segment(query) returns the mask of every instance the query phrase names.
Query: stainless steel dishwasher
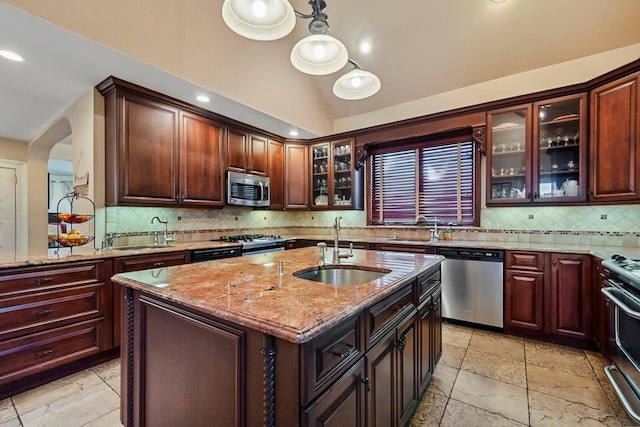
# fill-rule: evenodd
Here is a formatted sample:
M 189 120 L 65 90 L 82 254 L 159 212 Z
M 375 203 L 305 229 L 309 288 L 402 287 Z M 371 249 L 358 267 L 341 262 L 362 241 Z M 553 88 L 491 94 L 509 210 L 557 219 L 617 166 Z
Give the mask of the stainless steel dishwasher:
M 499 328 L 503 328 L 503 272 L 504 252 L 499 250 L 487 250 L 456 248 L 438 248 L 436 253 L 446 258 L 441 265 L 442 299 L 442 315 L 445 319 Z

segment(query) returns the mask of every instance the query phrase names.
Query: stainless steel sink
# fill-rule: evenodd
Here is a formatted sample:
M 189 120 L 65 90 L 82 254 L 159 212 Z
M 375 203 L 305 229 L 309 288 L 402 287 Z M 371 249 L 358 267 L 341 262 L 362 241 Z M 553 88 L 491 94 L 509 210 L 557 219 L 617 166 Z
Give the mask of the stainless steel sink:
M 302 270 L 294 273 L 295 277 L 327 284 L 338 285 L 358 285 L 366 283 L 370 281 L 378 279 L 392 271 L 385 269 L 373 269 L 368 267 L 349 265 L 332 265 L 330 266 L 320 267 Z
M 171 247 L 174 245 L 166 244 L 145 244 L 143 245 L 135 245 L 123 246 L 113 247 L 112 250 L 138 250 L 147 249 L 166 248 Z

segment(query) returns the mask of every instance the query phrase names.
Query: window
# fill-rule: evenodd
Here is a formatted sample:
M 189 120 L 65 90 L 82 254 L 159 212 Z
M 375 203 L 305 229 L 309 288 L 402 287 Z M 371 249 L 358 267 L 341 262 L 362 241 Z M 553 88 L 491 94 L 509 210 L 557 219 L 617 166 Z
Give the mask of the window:
M 392 148 L 387 145 L 369 149 L 370 224 L 415 224 L 417 215 L 424 215 L 430 222 L 435 216 L 440 224 L 477 225 L 476 210 L 476 178 L 477 158 L 475 145 L 468 132 L 463 135 L 426 139 L 396 144 Z

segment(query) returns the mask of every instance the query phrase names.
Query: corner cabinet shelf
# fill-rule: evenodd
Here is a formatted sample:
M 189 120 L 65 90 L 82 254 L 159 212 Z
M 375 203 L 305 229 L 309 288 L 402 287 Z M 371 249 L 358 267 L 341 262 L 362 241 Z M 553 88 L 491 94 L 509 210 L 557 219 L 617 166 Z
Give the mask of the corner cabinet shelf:
M 69 248 L 72 254 L 75 246 L 84 246 L 94 241 L 95 235 L 95 224 L 93 220 L 95 216 L 95 205 L 91 199 L 81 196 L 76 192 L 72 192 L 67 196 L 60 199 L 57 204 L 57 215 L 59 222 L 58 230 L 56 238 L 58 247 L 55 252 L 57 254 L 60 248 Z M 62 213 L 61 211 L 68 207 L 68 211 Z
M 579 94 L 488 112 L 487 123 L 489 130 L 487 160 L 487 206 L 514 205 L 537 203 L 556 204 L 585 202 L 587 198 L 586 178 L 587 164 L 587 144 L 582 136 L 586 135 L 586 94 Z
M 311 151 L 312 189 L 311 205 L 313 209 L 354 209 L 353 199 L 354 159 L 354 139 L 347 139 L 338 141 L 315 144 L 310 147 Z

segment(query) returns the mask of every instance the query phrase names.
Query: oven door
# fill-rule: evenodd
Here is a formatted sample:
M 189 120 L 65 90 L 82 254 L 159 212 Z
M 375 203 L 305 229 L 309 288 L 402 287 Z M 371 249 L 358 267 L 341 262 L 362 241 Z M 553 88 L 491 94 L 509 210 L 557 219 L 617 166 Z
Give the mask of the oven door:
M 612 278 L 608 279 L 610 286 L 601 290 L 610 301 L 610 306 L 613 311 L 612 316 L 614 323 L 615 347 L 610 349 L 610 356 L 614 364 L 605 368 L 606 373 L 626 411 L 635 420 L 640 422 L 640 338 L 640 298 L 623 283 Z

